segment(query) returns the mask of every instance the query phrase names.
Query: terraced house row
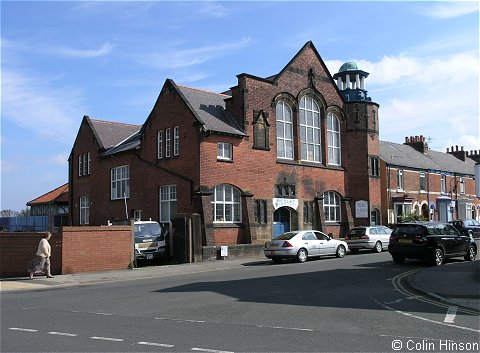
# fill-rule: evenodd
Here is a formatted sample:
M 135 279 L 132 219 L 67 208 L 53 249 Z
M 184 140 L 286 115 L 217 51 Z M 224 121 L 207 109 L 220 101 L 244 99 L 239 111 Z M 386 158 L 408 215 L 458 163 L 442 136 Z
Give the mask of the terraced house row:
M 101 225 L 129 219 L 152 219 L 165 222 L 195 214 L 200 216 L 203 245 L 262 243 L 280 233 L 292 229 L 318 229 L 339 237 L 355 225 L 394 223 L 410 212 L 436 219 L 453 217 L 451 205 L 458 214 L 478 218 L 480 203 L 474 192 L 474 167 L 476 154 L 461 153 L 455 150 L 448 153 L 429 151 L 423 138 L 408 138 L 405 145 L 379 141 L 379 105 L 369 97 L 365 84 L 368 74 L 353 62 L 346 62 L 332 77 L 312 42 L 307 42 L 278 74 L 265 78 L 243 73 L 238 75 L 238 83 L 227 92 L 220 94 L 179 85 L 170 79 L 166 80 L 150 114 L 142 125 L 131 125 L 83 117 L 69 160 L 69 187 L 70 221 L 72 225 Z

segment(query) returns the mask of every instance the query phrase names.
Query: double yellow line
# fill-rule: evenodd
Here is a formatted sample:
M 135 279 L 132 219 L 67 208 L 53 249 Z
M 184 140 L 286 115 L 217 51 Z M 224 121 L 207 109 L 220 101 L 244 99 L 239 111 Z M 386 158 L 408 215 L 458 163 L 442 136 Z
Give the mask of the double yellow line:
M 418 300 L 427 303 L 441 307 L 448 308 L 453 305 L 443 302 L 439 299 L 437 300 L 433 298 L 422 295 L 424 294 L 415 293 L 408 289 L 402 284 L 402 280 L 420 270 L 422 269 L 416 269 L 397 275 L 392 279 L 392 283 L 395 289 L 399 292 L 409 297 L 413 297 Z M 475 315 L 479 315 L 480 312 L 476 311 L 472 309 L 468 309 L 460 307 L 456 310 L 468 314 Z

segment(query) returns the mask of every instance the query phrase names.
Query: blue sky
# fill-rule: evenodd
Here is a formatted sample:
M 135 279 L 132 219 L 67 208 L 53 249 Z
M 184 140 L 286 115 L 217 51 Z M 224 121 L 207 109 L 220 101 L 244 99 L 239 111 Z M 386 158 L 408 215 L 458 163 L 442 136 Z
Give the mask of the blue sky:
M 431 148 L 445 153 L 447 147 L 458 145 L 470 150 L 480 150 L 479 104 L 479 6 L 477 1 L 457 2 L 313 1 L 303 2 L 205 1 L 178 2 L 102 1 L 93 2 L 59 1 L 45 2 L 1 1 L 1 209 L 23 210 L 27 202 L 67 182 L 68 178 L 68 158 L 83 115 L 102 120 L 141 124 L 145 121 L 166 79 L 170 78 L 179 84 L 220 92 L 236 85 L 236 74 L 245 73 L 265 77 L 278 73 L 307 41 L 311 39 L 333 75 L 345 61 L 356 60 L 370 75 L 366 82 L 369 94 L 380 106 L 380 139 L 403 144 L 405 136 L 424 135 Z

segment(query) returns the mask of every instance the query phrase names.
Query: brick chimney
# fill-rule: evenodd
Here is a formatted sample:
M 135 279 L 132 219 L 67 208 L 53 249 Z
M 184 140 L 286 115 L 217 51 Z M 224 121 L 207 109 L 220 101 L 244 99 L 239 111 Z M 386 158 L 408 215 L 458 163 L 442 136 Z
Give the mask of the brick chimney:
M 453 146 L 452 145 L 450 152 L 447 147 L 447 153 L 454 155 L 457 158 L 465 162 L 467 157 L 468 153 L 467 151 L 464 151 L 464 147 L 462 145 L 460 150 L 458 149 L 458 145 L 455 145 L 455 151 Z
M 427 154 L 428 149 L 428 145 L 425 141 L 425 137 L 422 135 L 418 136 L 405 137 L 405 141 L 404 144 L 410 146 L 419 152 L 424 153 L 422 154 Z
M 480 151 L 475 150 L 473 151 L 467 152 L 467 157 L 474 160 L 476 163 L 480 163 Z

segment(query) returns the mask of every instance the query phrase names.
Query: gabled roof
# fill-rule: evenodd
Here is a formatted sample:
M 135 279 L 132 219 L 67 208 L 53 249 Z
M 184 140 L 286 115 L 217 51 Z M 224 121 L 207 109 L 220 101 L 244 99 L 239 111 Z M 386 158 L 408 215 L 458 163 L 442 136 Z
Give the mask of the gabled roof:
M 177 85 L 171 80 L 171 82 L 176 88 L 184 99 L 190 109 L 197 119 L 203 126 L 205 130 L 215 132 L 245 136 L 245 134 L 240 126 L 237 122 L 225 108 L 225 99 L 230 97 L 228 95 L 215 93 L 185 86 Z
M 28 202 L 27 205 L 30 206 L 41 204 L 46 204 L 64 202 L 68 202 L 68 183 L 65 184 L 37 198 Z
M 426 155 L 420 152 L 408 145 L 384 141 L 380 141 L 379 145 L 380 153 L 380 158 L 388 164 L 400 167 L 410 168 L 420 170 L 427 170 L 468 175 L 474 175 L 474 167 L 476 163 L 473 159 L 469 158 L 464 162 L 453 155 L 448 153 L 444 153 L 432 150 L 428 150 Z
M 108 149 L 116 146 L 123 142 L 139 131 L 141 127 L 140 125 L 136 125 L 92 119 L 88 117 L 86 117 L 101 148 Z

